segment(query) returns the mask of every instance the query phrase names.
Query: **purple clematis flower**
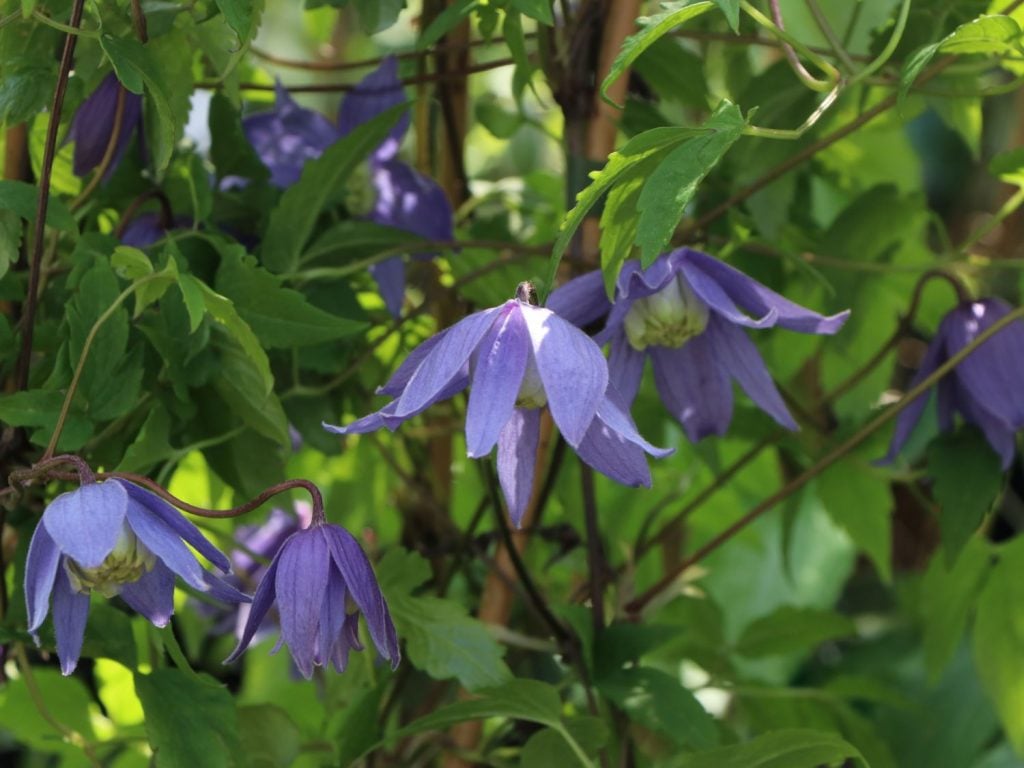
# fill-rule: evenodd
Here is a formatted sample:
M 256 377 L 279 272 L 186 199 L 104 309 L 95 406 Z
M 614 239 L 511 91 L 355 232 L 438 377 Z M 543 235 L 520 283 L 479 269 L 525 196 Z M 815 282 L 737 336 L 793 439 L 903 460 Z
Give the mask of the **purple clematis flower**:
M 142 97 L 124 89 L 114 73 L 109 73 L 93 93 L 80 105 L 72 121 L 67 139 L 75 142 L 73 157 L 73 170 L 76 175 L 83 176 L 100 164 L 106 152 L 113 130 L 119 92 L 124 90 L 124 103 L 120 123 L 120 128 L 110 164 L 105 173 L 105 178 L 109 177 L 117 167 L 131 141 L 134 132 L 142 126 Z
M 660 257 L 644 271 L 634 259 L 625 264 L 618 278 L 614 305 L 607 300 L 600 272 L 595 272 L 573 280 L 550 294 L 548 306 L 583 327 L 608 314 L 605 326 L 594 338 L 600 344 L 610 343 L 609 371 L 612 382 L 628 404 L 635 400 L 647 357 L 652 361 L 656 387 L 665 406 L 682 425 L 689 439 L 695 442 L 711 434 L 722 435 L 727 431 L 733 412 L 732 380 L 736 380 L 753 401 L 783 427 L 794 430 L 798 428 L 788 411 L 757 350 L 741 328 L 764 328 L 778 326 L 803 333 L 834 334 L 845 324 L 849 311 L 826 317 L 793 303 L 737 270 L 704 253 L 682 248 Z
M 121 232 L 120 239 L 123 244 L 138 248 L 145 248 L 164 239 L 169 231 L 177 229 L 187 229 L 192 227 L 193 221 L 189 216 L 176 216 L 170 226 L 165 226 L 163 217 L 154 211 L 136 215 Z
M 548 407 L 563 436 L 585 463 L 622 484 L 635 486 L 652 484 L 644 452 L 661 458 L 673 452 L 656 448 L 640 436 L 623 400 L 609 381 L 608 366 L 597 344 L 577 328 L 548 309 L 529 305 L 523 285 L 513 300 L 469 316 L 415 348 L 379 393 L 395 397 L 381 410 L 343 427 L 323 425 L 334 434 L 366 433 L 384 427 L 391 430 L 435 403 L 451 397 L 470 385 L 466 422 L 467 455 L 472 458 L 486 457 L 497 444 L 498 475 L 513 522 L 519 526 L 531 493 L 538 441 L 541 408 Z
M 397 158 L 401 142 L 410 125 L 410 119 L 407 112 L 371 155 L 367 176 L 361 189 L 358 178 L 350 182 L 347 203 L 352 213 L 379 224 L 403 230 L 428 240 L 445 241 L 453 239 L 453 212 L 445 193 L 437 183 Z M 397 60 L 393 56 L 385 58 L 377 69 L 366 76 L 341 102 L 338 120 L 338 132 L 343 136 L 389 109 L 405 102 L 405 95 L 398 74 Z M 388 310 L 395 317 L 400 316 L 405 288 L 405 267 L 402 257 L 396 256 L 371 266 L 370 271 L 377 282 Z M 433 254 L 419 253 L 416 258 L 430 258 Z
M 194 588 L 226 602 L 244 602 L 250 599 L 202 568 L 186 542 L 226 574 L 230 568 L 226 557 L 206 540 L 195 527 L 176 510 L 146 489 L 118 479 L 89 483 L 57 497 L 47 507 L 31 541 L 26 561 L 25 590 L 30 633 L 38 630 L 52 606 L 57 649 L 63 675 L 72 673 L 79 659 L 90 602 L 90 592 L 97 591 L 108 597 L 118 595 L 132 608 L 158 626 L 165 626 L 172 616 L 175 575 Z
M 1008 469 L 1016 449 L 1015 433 L 1024 426 L 1024 322 L 1016 320 L 980 346 L 937 384 L 938 427 L 943 431 L 952 430 L 956 412 L 968 423 L 980 429 L 995 452 L 1000 456 L 1004 469 Z M 1011 311 L 1011 307 L 998 297 L 960 303 L 943 318 L 911 385 L 915 386 L 984 331 Z M 892 462 L 906 443 L 930 399 L 930 393 L 923 393 L 897 416 L 894 434 L 884 463 Z
M 259 157 L 271 172 L 270 181 L 274 185 L 283 189 L 297 182 L 307 161 L 319 157 L 323 151 L 338 139 L 337 130 L 327 119 L 317 112 L 300 107 L 291 97 L 287 90 L 278 82 L 276 86 L 276 101 L 273 109 L 245 117 L 242 122 L 243 131 Z
M 308 679 L 312 676 L 313 666 L 325 666 L 331 662 L 339 673 L 346 668 L 350 650 L 363 650 L 358 635 L 358 612 L 348 610 L 351 603 L 363 613 L 371 636 L 380 654 L 396 668 L 400 660 L 398 638 L 385 601 L 367 557 L 353 536 L 344 529 L 320 520 L 289 536 L 283 543 L 267 569 L 254 596 L 250 612 L 238 644 L 225 663 L 236 661 L 249 645 L 275 600 L 280 617 L 281 633 L 275 652 L 286 642 L 299 672 Z

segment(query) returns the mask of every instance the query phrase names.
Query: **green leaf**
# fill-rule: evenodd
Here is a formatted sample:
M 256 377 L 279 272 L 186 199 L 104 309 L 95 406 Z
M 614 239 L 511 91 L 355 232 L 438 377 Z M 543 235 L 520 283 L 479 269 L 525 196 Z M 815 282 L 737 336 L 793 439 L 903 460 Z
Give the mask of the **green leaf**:
M 832 519 L 846 530 L 856 545 L 866 553 L 885 582 L 891 581 L 891 548 L 892 544 L 891 527 L 891 514 L 892 502 L 888 483 L 885 478 L 850 459 L 836 464 L 825 472 L 819 480 L 818 490 L 821 500 Z
M 399 635 L 405 639 L 407 654 L 414 665 L 436 679 L 456 678 L 469 691 L 498 686 L 512 677 L 502 658 L 505 650 L 494 638 L 483 623 L 467 615 L 465 608 L 455 601 L 429 596 L 412 596 L 409 591 L 421 582 L 430 571 L 420 556 L 395 549 L 389 552 L 377 569 L 382 591 L 385 595 Z
M 176 451 L 169 443 L 171 421 L 170 416 L 165 408 L 158 403 L 153 406 L 135 439 L 127 449 L 116 470 L 127 472 L 147 472 L 157 464 L 175 455 Z
M 646 268 L 660 255 L 675 229 L 686 207 L 693 198 L 700 183 L 741 135 L 746 123 L 739 109 L 726 100 L 702 126 L 707 133 L 690 139 L 670 152 L 655 169 L 644 186 L 637 203 L 639 217 L 635 242 L 641 249 L 641 263 Z
M 561 702 L 555 688 L 540 681 L 515 678 L 502 686 L 479 691 L 473 699 L 459 702 L 442 707 L 391 734 L 390 739 L 399 738 L 421 732 L 443 729 L 462 721 L 499 717 L 538 723 L 550 727 L 561 729 Z
M 923 644 L 925 663 L 931 681 L 936 683 L 960 646 L 970 613 L 993 564 L 990 545 L 979 539 L 969 541 L 953 564 L 939 553 L 933 556 L 920 586 L 920 605 L 924 628 Z
M 210 102 L 209 123 L 211 140 L 210 157 L 220 179 L 230 175 L 237 175 L 257 181 L 266 180 L 269 176 L 269 170 L 261 161 L 242 130 L 241 116 L 226 96 L 219 92 L 214 94 Z
M 39 711 L 23 679 L 8 680 L 0 690 L 0 721 L 5 731 L 34 752 L 49 754 L 59 753 L 66 758 L 60 764 L 71 766 L 84 765 L 80 748 L 57 736 L 52 725 Z M 56 668 L 34 665 L 33 673 L 40 697 L 45 701 L 48 715 L 92 741 L 94 735 L 91 718 L 100 714 L 86 686 L 77 677 L 63 677 Z
M 703 750 L 715 746 L 719 740 L 715 721 L 680 680 L 653 668 L 635 667 L 621 670 L 597 682 L 600 692 L 626 712 L 632 721 L 668 736 L 677 746 Z
M 0 210 L 0 280 L 8 271 L 11 263 L 16 262 L 19 257 L 22 232 L 22 223 L 19 216 L 10 210 Z
M 940 434 L 928 447 L 928 473 L 934 480 L 933 495 L 939 505 L 942 541 L 948 564 L 952 564 L 992 507 L 1003 485 L 1003 473 L 999 456 L 992 450 L 981 431 L 974 427 L 964 426 L 954 432 Z
M 986 585 L 979 598 L 973 636 L 974 659 L 982 683 L 993 702 L 1009 739 L 1018 754 L 1024 754 L 1024 659 L 1024 539 L 1017 538 L 1000 550 L 998 562 L 991 571 Z
M 0 180 L 0 210 L 7 210 L 13 212 L 30 223 L 35 221 L 39 190 L 33 185 L 22 181 Z M 47 206 L 46 224 L 77 238 L 78 230 L 75 220 L 67 206 L 59 199 L 51 197 Z
M 514 9 L 526 16 L 534 19 L 548 26 L 554 26 L 555 21 L 553 13 L 551 0 L 510 0 L 510 8 Z
M 191 275 L 181 274 L 180 281 L 186 304 L 189 308 L 190 320 L 194 320 L 190 303 L 190 293 L 193 298 L 197 294 L 201 297 L 206 312 L 238 343 L 255 367 L 264 392 L 269 394 L 273 386 L 273 378 L 268 358 L 257 337 L 251 328 L 239 314 L 231 301 Z
M 200 281 L 190 275 L 180 275 L 178 283 L 189 320 L 189 330 L 192 334 L 198 329 L 206 313 L 206 303 Z
M 159 300 L 170 287 L 178 282 L 179 275 L 174 258 L 168 260 L 165 266 L 161 271 L 145 278 L 144 282 L 140 281 L 135 291 L 135 308 L 132 317 L 137 319 L 145 308 Z
M 823 765 L 834 765 L 850 759 L 856 760 L 861 766 L 868 766 L 860 752 L 837 734 L 807 729 L 781 729 L 758 737 L 748 742 L 685 756 L 670 764 L 673 768 L 818 768 Z
M 264 0 L 216 0 L 217 5 L 228 24 L 238 34 L 241 45 L 245 45 L 256 35 L 264 5 Z
M 417 43 L 417 48 L 422 50 L 435 44 L 446 34 L 453 29 L 464 19 L 469 16 L 470 13 L 482 0 L 457 0 L 447 5 L 442 12 L 438 14 L 422 33 Z
M 405 5 L 406 0 L 354 0 L 354 4 L 357 8 L 361 27 L 368 34 L 374 34 L 390 27 L 394 24 Z M 339 0 L 326 0 L 332 4 L 337 4 Z
M 545 728 L 531 736 L 520 753 L 519 768 L 565 768 L 579 763 L 579 758 L 560 731 L 552 728 Z M 584 748 L 588 756 L 595 757 L 601 748 L 607 744 L 609 736 L 607 727 L 603 721 L 595 717 L 584 716 L 570 719 L 565 723 L 565 727 L 575 741 Z
M 274 391 L 266 389 L 260 370 L 237 343 L 229 342 L 217 345 L 220 352 L 219 364 L 213 383 L 219 395 L 242 420 L 256 431 L 284 447 L 290 444 L 288 421 L 280 401 Z
M 303 252 L 301 260 L 304 265 L 323 259 L 334 266 L 344 266 L 377 257 L 387 252 L 399 254 L 401 248 L 412 252 L 425 242 L 422 238 L 408 231 L 382 225 L 373 222 L 354 219 L 345 219 L 330 226 Z
M 16 68 L 1 61 L 5 66 L 4 76 L 0 80 L 0 126 L 11 126 L 28 121 L 43 109 L 51 101 L 56 80 L 55 67 L 49 66 L 40 66 L 40 62 L 26 63 Z
M 318 217 L 332 195 L 336 195 L 354 169 L 384 140 L 388 133 L 407 109 L 407 105 L 398 105 L 382 113 L 373 119 L 356 127 L 353 131 L 332 145 L 318 158 L 306 163 L 300 180 L 286 190 L 276 208 L 272 211 L 260 253 L 263 264 L 273 272 L 288 272 L 294 270 L 299 261 L 299 256 L 312 233 Z
M 238 715 L 231 695 L 226 688 L 207 675 L 191 675 L 174 668 L 163 668 L 148 674 L 135 674 L 136 692 L 144 708 L 146 732 L 155 751 L 158 768 L 219 768 L 236 764 L 241 745 L 238 730 Z
M 601 267 L 607 294 L 613 296 L 617 278 L 625 261 L 630 257 L 633 250 L 639 216 L 637 208 L 644 185 L 664 159 L 658 154 L 630 167 L 607 195 L 606 202 L 601 214 L 599 248 L 601 256 Z
M 646 49 L 663 36 L 685 22 L 700 15 L 714 7 L 715 3 L 709 0 L 688 4 L 690 0 L 679 0 L 668 4 L 668 9 L 660 14 L 649 17 L 642 17 L 637 20 L 641 30 L 627 38 L 601 85 L 600 91 L 603 98 L 618 107 L 622 107 L 607 97 L 607 90 L 632 64 Z
M 337 765 L 352 765 L 358 757 L 372 748 L 381 739 L 381 728 L 379 714 L 381 701 L 385 686 L 378 684 L 376 687 L 363 692 L 352 702 L 346 706 L 343 720 L 338 728 L 336 735 L 337 751 Z
M 153 273 L 153 265 L 149 258 L 143 251 L 130 246 L 118 245 L 111 256 L 111 265 L 120 276 L 131 281 Z
M 254 264 L 239 246 L 221 247 L 222 261 L 217 274 L 216 288 L 233 302 L 239 314 L 249 325 L 265 348 L 287 348 L 316 344 L 358 334 L 366 329 L 366 324 L 330 314 L 308 303 L 301 293 L 283 286 L 280 279 Z
M 155 119 L 148 122 L 152 143 L 151 150 L 157 171 L 161 172 L 167 167 L 175 144 L 183 129 L 189 109 L 192 80 L 188 57 L 182 56 L 182 49 L 188 46 L 183 36 L 175 33 L 161 36 L 144 45 L 132 37 L 118 38 L 105 34 L 100 36 L 100 45 L 109 58 L 121 83 L 130 91 L 137 94 L 145 92 L 152 107 Z
M 612 153 L 603 169 L 590 174 L 592 182 L 579 192 L 574 206 L 564 219 L 550 259 L 546 284 L 541 288 L 548 292 L 553 286 L 559 263 L 576 231 L 593 207 L 609 189 L 640 163 L 652 158 L 662 157 L 682 142 L 701 133 L 702 129 L 666 127 L 651 130 L 638 135 L 629 141 L 619 150 Z
M 250 768 L 288 768 L 299 756 L 302 746 L 302 734 L 287 712 L 280 707 L 270 704 L 262 704 L 239 707 L 237 712 L 239 738 Z
M 746 627 L 736 643 L 735 651 L 747 657 L 771 656 L 811 651 L 825 641 L 851 636 L 856 633 L 854 622 L 850 618 L 831 611 L 785 605 L 771 613 L 755 620 Z
M 902 101 L 918 76 L 938 52 L 960 55 L 975 54 L 1004 55 L 1021 52 L 1021 28 L 1012 17 L 999 15 L 986 15 L 961 25 L 943 40 L 924 46 L 908 58 L 900 78 L 899 100 Z
M 714 0 L 725 16 L 733 32 L 738 34 L 739 30 L 739 22 L 740 0 Z

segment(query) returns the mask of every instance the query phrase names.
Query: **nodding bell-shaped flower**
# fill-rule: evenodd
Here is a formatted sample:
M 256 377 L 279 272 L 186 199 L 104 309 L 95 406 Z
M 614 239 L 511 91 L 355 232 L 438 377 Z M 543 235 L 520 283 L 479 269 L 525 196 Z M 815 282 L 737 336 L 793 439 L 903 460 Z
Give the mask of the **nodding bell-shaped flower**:
M 398 158 L 398 150 L 411 122 L 407 112 L 371 155 L 367 168 L 361 174 L 353 174 L 346 191 L 346 201 L 352 214 L 379 224 L 403 230 L 428 240 L 453 240 L 453 212 L 445 193 L 437 183 Z M 406 98 L 398 73 L 397 59 L 390 55 L 350 91 L 341 102 L 338 119 L 338 131 L 343 136 L 389 109 L 405 102 Z M 374 264 L 370 270 L 378 285 L 388 311 L 395 317 L 400 316 L 405 290 L 405 263 L 399 255 Z M 433 257 L 432 253 L 416 253 L 413 257 L 423 259 Z
M 176 575 L 190 586 L 225 602 L 247 602 L 249 598 L 204 569 L 186 545 L 190 545 L 224 573 L 229 571 L 228 559 L 204 538 L 200 532 L 175 509 L 149 491 L 127 481 L 114 479 L 86 484 L 53 500 L 46 508 L 32 538 L 26 560 L 25 591 L 30 632 L 37 632 L 52 607 L 58 655 L 64 675 L 72 673 L 79 659 L 92 592 L 120 597 L 132 608 L 158 626 L 165 626 L 173 613 L 173 594 Z
M 603 329 L 593 337 L 598 344 L 610 343 L 609 369 L 611 380 L 628 404 L 636 398 L 647 358 L 651 359 L 657 389 L 665 406 L 682 425 L 689 439 L 695 442 L 711 434 L 724 435 L 733 415 L 732 381 L 736 380 L 753 401 L 783 427 L 797 429 L 758 351 L 742 329 L 759 329 L 777 326 L 804 333 L 835 334 L 846 321 L 849 311 L 826 317 L 793 303 L 737 270 L 702 252 L 683 248 L 661 256 L 646 270 L 634 259 L 625 264 L 617 281 L 614 304 L 608 301 L 600 272 L 587 273 L 552 292 L 547 305 L 583 328 L 608 315 Z
M 497 307 L 472 314 L 414 349 L 388 382 L 378 392 L 395 398 L 379 411 L 345 426 L 323 425 L 336 434 L 361 434 L 385 427 L 392 430 L 433 404 L 470 388 L 466 420 L 467 455 L 472 459 L 487 456 L 496 445 L 499 480 L 514 524 L 519 525 L 530 497 L 539 436 L 541 409 L 547 407 L 562 434 L 584 462 L 618 482 L 632 486 L 650 486 L 651 479 L 645 453 L 661 458 L 673 453 L 650 445 L 638 432 L 623 399 L 609 382 L 608 366 L 597 344 L 580 330 L 551 311 L 528 303 L 528 283 L 517 289 L 517 297 Z
M 307 161 L 319 157 L 323 151 L 338 139 L 337 130 L 325 117 L 317 112 L 300 107 L 279 81 L 276 85 L 276 99 L 273 109 L 246 116 L 242 122 L 243 132 L 262 162 L 270 172 L 270 181 L 274 186 L 285 188 L 297 182 Z
M 74 141 L 73 170 L 76 175 L 83 176 L 101 164 L 114 130 L 119 94 L 123 92 L 123 103 L 119 130 L 110 164 L 105 173 L 105 178 L 110 176 L 119 164 L 137 129 L 141 128 L 142 118 L 142 97 L 123 88 L 115 74 L 109 73 L 79 107 L 72 121 L 67 140 Z
M 254 638 L 272 605 L 276 604 L 280 619 L 281 634 L 274 653 L 286 642 L 299 672 L 309 680 L 315 667 L 332 664 L 339 673 L 346 669 L 350 650 L 363 650 L 358 635 L 358 613 L 363 613 L 371 637 L 379 653 L 396 668 L 401 658 L 397 635 L 387 606 L 368 559 L 353 536 L 343 528 L 315 519 L 311 525 L 292 534 L 283 543 L 264 574 L 256 591 L 239 643 L 225 663 L 236 661 Z
M 1024 321 L 1016 320 L 983 343 L 937 384 L 937 408 L 939 428 L 944 432 L 953 429 L 956 414 L 980 429 L 995 452 L 1000 456 L 1004 470 L 1009 468 L 1016 450 L 1015 432 L 1024 427 Z M 925 379 L 947 360 L 973 341 L 976 337 L 1013 310 L 999 297 L 961 302 L 943 318 L 916 374 L 910 384 L 911 389 Z M 893 437 L 883 464 L 893 461 L 908 440 L 930 399 L 930 393 L 923 393 L 897 416 Z

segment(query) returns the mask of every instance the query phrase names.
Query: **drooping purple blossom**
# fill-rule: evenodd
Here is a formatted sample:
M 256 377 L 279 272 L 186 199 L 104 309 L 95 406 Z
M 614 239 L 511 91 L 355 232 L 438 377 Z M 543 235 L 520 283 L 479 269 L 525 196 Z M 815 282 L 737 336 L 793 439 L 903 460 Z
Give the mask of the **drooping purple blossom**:
M 299 107 L 279 83 L 274 109 L 244 118 L 242 127 L 261 160 L 271 170 L 271 183 L 283 188 L 297 182 L 307 161 L 320 156 L 327 147 L 359 126 L 406 100 L 394 57 L 387 57 L 376 70 L 370 73 L 345 96 L 340 106 L 337 128 L 317 112 Z M 351 215 L 383 225 L 394 227 L 433 241 L 453 239 L 453 212 L 445 194 L 438 184 L 398 158 L 400 144 L 411 122 L 407 112 L 371 154 L 367 163 L 347 180 L 344 199 Z M 405 291 L 405 266 L 401 256 L 395 256 L 370 267 L 388 311 L 395 316 L 400 315 Z M 415 253 L 414 258 L 430 258 L 431 253 Z
M 655 448 L 639 434 L 618 391 L 610 384 L 607 364 L 597 344 L 584 333 L 548 309 L 529 305 L 521 289 L 515 298 L 499 306 L 474 313 L 415 348 L 379 392 L 395 398 L 379 411 L 345 426 L 323 425 L 336 434 L 361 434 L 384 427 L 392 430 L 432 405 L 470 387 L 466 419 L 467 455 L 472 459 L 488 455 L 497 444 L 498 477 L 514 524 L 519 525 L 531 494 L 539 434 L 541 408 L 547 407 L 563 436 L 585 463 L 620 483 L 631 486 L 651 486 L 651 476 L 644 453 L 663 458 L 673 451 Z
M 370 156 L 368 179 L 371 199 L 364 209 L 351 211 L 376 223 L 401 229 L 428 240 L 440 241 L 453 240 L 453 212 L 445 193 L 437 183 L 397 158 L 401 142 L 411 122 L 407 112 Z M 403 87 L 398 77 L 397 61 L 393 56 L 385 58 L 379 67 L 364 78 L 342 101 L 339 112 L 338 129 L 343 136 L 387 110 L 405 102 Z M 405 267 L 401 256 L 396 256 L 373 265 L 370 271 L 377 282 L 388 310 L 395 317 L 400 316 L 405 287 Z M 430 258 L 432 253 L 413 254 L 418 258 Z
M 145 248 L 164 239 L 169 231 L 176 229 L 186 229 L 193 226 L 193 220 L 186 216 L 177 216 L 168 226 L 161 214 L 154 212 L 147 212 L 135 216 L 121 232 L 120 239 L 123 244 L 138 248 Z
M 299 181 L 305 163 L 320 156 L 324 150 L 338 139 L 338 131 L 322 114 L 301 107 L 294 101 L 286 89 L 278 82 L 275 89 L 276 99 L 273 109 L 248 116 L 242 121 L 243 132 L 261 160 L 270 172 L 270 183 L 283 189 Z
M 137 129 L 141 129 L 142 117 L 142 97 L 124 89 L 114 73 L 109 73 L 79 107 L 73 118 L 67 139 L 74 141 L 73 170 L 76 175 L 83 176 L 101 164 L 114 129 L 117 103 L 120 91 L 124 90 L 124 100 L 119 131 L 110 163 L 105 173 L 105 178 L 110 176 L 119 164 Z
M 150 492 L 130 482 L 114 479 L 90 483 L 57 497 L 47 507 L 32 537 L 26 561 L 25 592 L 30 633 L 36 633 L 52 608 L 57 650 L 63 674 L 68 675 L 75 669 L 81 650 L 92 590 L 110 597 L 116 595 L 158 627 L 167 625 L 173 612 L 173 594 L 176 575 L 190 586 L 224 602 L 246 602 L 249 598 L 203 568 L 185 543 L 189 544 L 225 574 L 229 569 L 228 559 L 202 536 L 200 532 L 175 509 Z
M 1004 470 L 1010 467 L 1016 448 L 1015 433 L 1024 427 L 1024 321 L 1016 320 L 970 353 L 953 371 L 938 382 L 936 399 L 939 428 L 944 432 L 953 429 L 956 414 L 980 429 L 995 452 L 1000 456 Z M 961 302 L 943 318 L 910 385 L 914 387 L 993 324 L 1013 310 L 1000 297 Z M 931 393 L 923 393 L 897 416 L 894 433 L 884 462 L 891 462 L 905 445 L 931 397 Z
M 275 651 L 285 642 L 300 673 L 309 680 L 315 667 L 332 664 L 339 673 L 346 668 L 350 650 L 363 650 L 358 635 L 358 613 L 362 612 L 377 651 L 396 668 L 401 658 L 398 638 L 386 604 L 369 561 L 354 537 L 339 526 L 315 520 L 311 525 L 290 535 L 280 547 L 262 578 L 253 599 L 249 615 L 239 641 L 226 663 L 236 661 L 252 641 L 272 606 L 276 603 L 280 618 L 281 634 Z M 349 611 L 350 604 L 359 610 Z
M 636 398 L 647 358 L 651 360 L 657 389 L 666 408 L 681 424 L 690 440 L 695 442 L 711 434 L 722 435 L 727 431 L 733 412 L 732 381 L 736 381 L 760 408 L 786 429 L 797 429 L 760 355 L 742 328 L 762 329 L 776 326 L 804 333 L 833 334 L 843 326 L 850 311 L 827 317 L 795 304 L 732 267 L 702 252 L 683 248 L 661 256 L 645 271 L 635 259 L 625 263 L 617 282 L 614 305 L 608 301 L 599 271 L 575 279 L 552 293 L 547 305 L 582 327 L 608 316 L 603 329 L 594 337 L 598 344 L 610 343 L 609 376 L 628 405 Z

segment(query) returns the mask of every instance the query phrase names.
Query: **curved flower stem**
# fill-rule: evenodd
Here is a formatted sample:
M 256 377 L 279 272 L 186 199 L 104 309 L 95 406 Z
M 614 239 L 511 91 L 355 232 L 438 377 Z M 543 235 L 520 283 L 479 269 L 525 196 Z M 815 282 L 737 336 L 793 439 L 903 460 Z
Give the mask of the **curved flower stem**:
M 785 30 L 779 0 L 769 0 L 772 14 L 772 20 L 765 16 L 756 8 L 747 1 L 743 0 L 741 7 L 753 20 L 783 41 L 783 49 L 793 71 L 805 86 L 813 90 L 823 92 L 830 90 L 840 81 L 840 73 L 827 61 L 806 47 Z M 803 65 L 797 54 L 798 51 L 817 66 L 826 76 L 827 80 L 820 80 L 812 75 Z
M 62 432 L 89 353 L 97 335 L 103 324 L 118 310 L 125 300 L 140 287 L 156 279 L 166 277 L 159 273 L 154 273 L 139 279 L 127 287 L 114 301 L 94 323 L 87 336 L 83 345 L 81 353 L 63 402 L 59 415 L 49 442 L 42 458 L 45 460 L 53 455 Z
M 170 228 L 174 219 L 174 215 L 169 200 L 161 189 L 155 188 L 139 195 L 132 200 L 124 210 L 117 226 L 114 231 L 114 236 L 120 240 L 125 230 L 134 218 L 140 207 L 151 199 L 156 198 L 160 205 L 160 224 L 165 229 Z
M 21 319 L 22 343 L 16 367 L 15 381 L 18 391 L 27 388 L 31 363 L 33 335 L 43 253 L 46 217 L 48 207 L 53 166 L 56 152 L 57 137 L 63 105 L 78 35 L 69 33 L 66 37 L 61 57 L 59 72 L 50 111 L 38 184 L 39 190 L 33 236 L 31 256 L 29 260 L 29 280 Z M 69 27 L 77 31 L 81 23 L 85 0 L 74 0 L 69 23 Z
M 842 42 L 835 33 L 825 14 L 816 0 L 805 0 L 805 4 L 819 29 L 827 41 L 832 51 L 848 72 L 853 72 L 857 68 Z
M 252 499 L 238 506 L 225 510 L 213 510 L 192 505 L 178 498 L 149 477 L 133 473 L 116 471 L 98 474 L 102 478 L 119 478 L 147 488 L 174 506 L 191 514 L 205 518 L 218 519 L 239 517 L 253 511 L 274 496 L 296 488 L 302 488 L 310 494 L 312 502 L 312 525 L 322 524 L 326 522 L 322 495 L 317 485 L 311 481 L 304 479 L 290 479 L 269 487 Z
M 937 279 L 945 281 L 952 287 L 957 296 L 958 303 L 970 302 L 971 298 L 970 292 L 959 278 L 947 270 L 934 268 L 924 271 L 915 285 L 910 304 L 906 315 L 901 324 L 903 328 L 907 328 L 916 314 L 923 296 L 923 291 L 929 281 Z
M 892 33 L 885 47 L 878 56 L 852 77 L 850 81 L 851 85 L 862 81 L 873 74 L 886 64 L 898 46 L 905 30 L 910 8 L 910 0 L 902 0 L 899 14 Z M 862 4 L 857 4 L 858 11 Z
M 55 457 L 42 459 L 29 468 L 12 471 L 8 479 L 10 487 L 24 485 L 40 477 L 47 479 L 55 474 L 53 471 L 54 467 L 69 464 L 74 465 L 81 486 L 95 482 L 96 478 L 95 474 L 89 465 L 79 456 L 72 454 L 64 454 Z
M 805 486 L 810 481 L 847 455 L 879 429 L 893 419 L 915 400 L 950 372 L 975 350 L 1008 325 L 1024 317 L 1024 307 L 1020 307 L 998 320 L 950 358 L 888 409 L 874 418 L 857 432 L 775 493 L 757 505 L 741 518 L 695 551 L 667 573 L 654 585 L 626 606 L 627 613 L 637 616 L 685 571 L 715 551 L 743 529 L 777 504 Z
M 22 645 L 19 643 L 14 646 L 13 654 L 17 662 L 30 699 L 41 717 L 59 734 L 65 742 L 77 747 L 83 752 L 90 764 L 96 768 L 102 768 L 103 763 L 96 754 L 94 746 L 79 732 L 65 725 L 56 718 L 47 706 L 36 681 L 29 661 Z
M 64 24 L 55 20 L 36 8 L 32 13 L 32 18 L 44 25 L 65 33 L 70 36 L 97 39 L 101 36 L 99 30 L 89 30 L 83 29 L 74 23 L 70 24 Z

